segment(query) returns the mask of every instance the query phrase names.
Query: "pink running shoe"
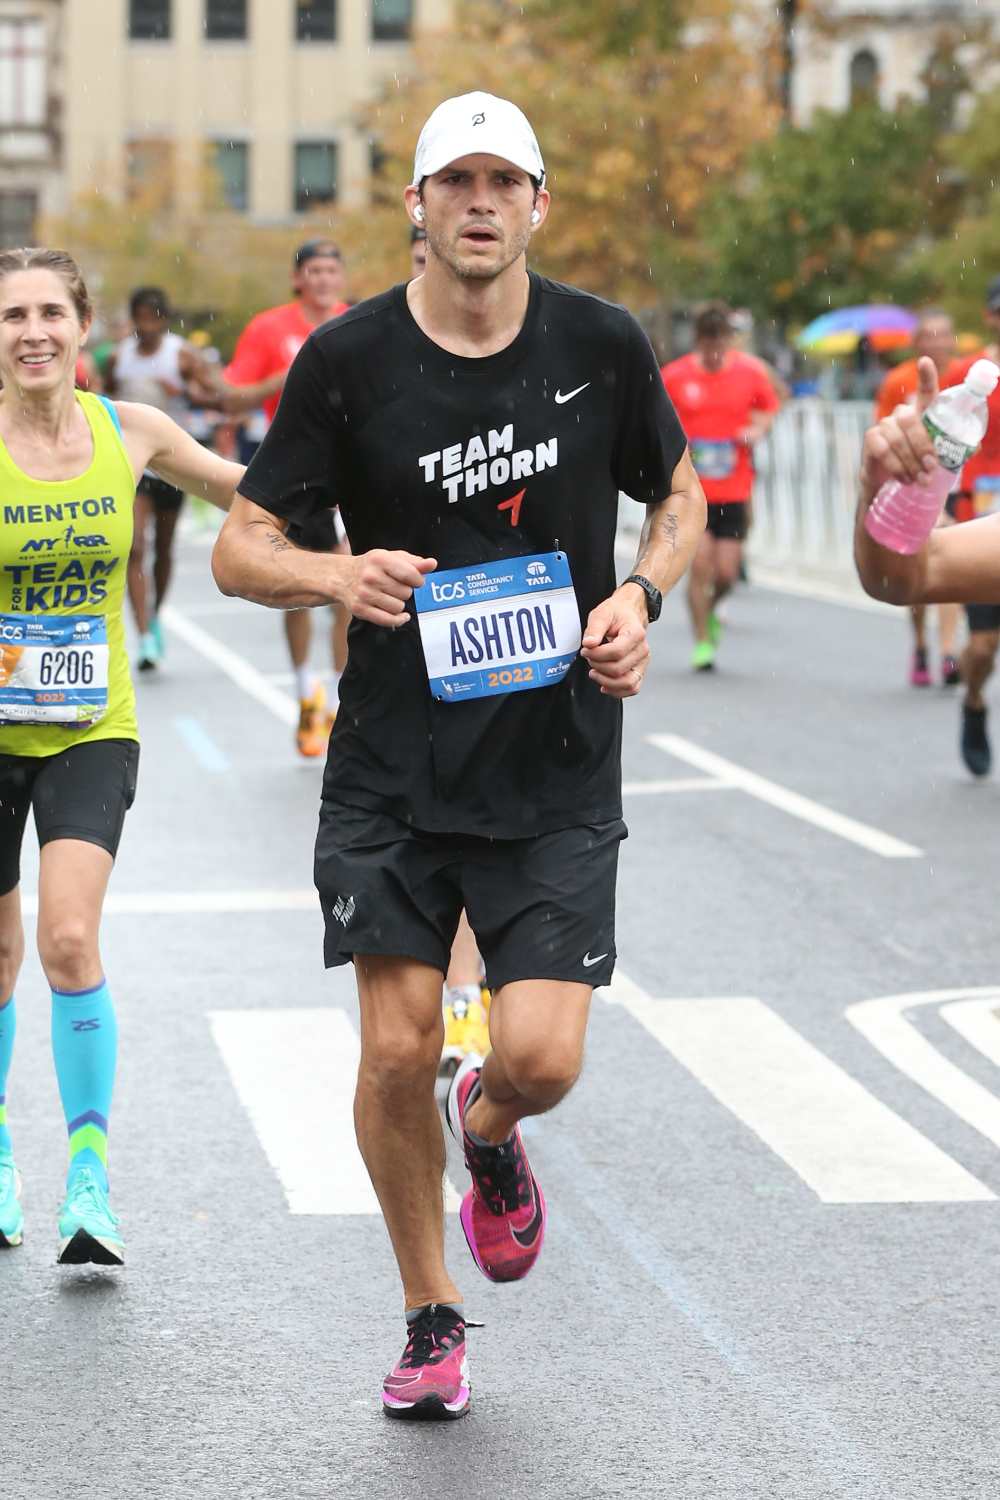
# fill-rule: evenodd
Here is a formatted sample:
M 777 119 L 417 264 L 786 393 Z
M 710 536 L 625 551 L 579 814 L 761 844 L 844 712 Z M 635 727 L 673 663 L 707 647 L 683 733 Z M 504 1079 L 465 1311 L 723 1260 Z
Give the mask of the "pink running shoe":
M 460 1218 L 468 1243 L 479 1270 L 494 1283 L 520 1280 L 531 1270 L 542 1248 L 545 1228 L 545 1199 L 527 1163 L 519 1127 L 499 1147 L 475 1143 L 464 1129 L 464 1114 L 471 1095 L 479 1080 L 483 1059 L 470 1053 L 459 1067 L 451 1086 L 447 1103 L 447 1119 L 454 1137 L 462 1143 L 473 1185 L 462 1201 Z
M 470 1393 L 464 1321 L 451 1307 L 430 1304 L 411 1319 L 406 1347 L 399 1361 L 383 1382 L 383 1408 L 390 1417 L 414 1420 L 453 1420 L 465 1415 L 469 1409 Z
M 923 687 L 930 686 L 932 682 L 931 676 L 927 665 L 927 656 L 925 650 L 917 648 L 914 652 L 910 675 L 910 685 L 917 687 Z

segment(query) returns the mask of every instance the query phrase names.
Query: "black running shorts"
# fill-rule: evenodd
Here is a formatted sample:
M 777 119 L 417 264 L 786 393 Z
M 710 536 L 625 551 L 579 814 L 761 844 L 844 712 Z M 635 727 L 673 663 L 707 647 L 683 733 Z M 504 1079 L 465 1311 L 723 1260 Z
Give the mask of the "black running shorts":
M 137 491 L 151 501 L 155 512 L 160 513 L 179 512 L 183 504 L 184 492 L 157 476 L 144 473 L 140 478 L 136 487 Z
M 966 612 L 969 630 L 980 632 L 990 632 L 1000 630 L 1000 605 L 990 604 L 966 604 Z
M 574 827 L 525 839 L 490 839 L 479 835 L 422 833 L 388 814 L 323 801 L 316 848 L 315 873 L 326 925 L 325 961 L 328 968 L 346 963 L 355 953 L 416 959 L 446 972 L 461 912 L 464 906 L 486 965 L 487 983 L 495 989 L 515 980 L 548 979 L 607 986 L 615 966 L 615 892 L 619 844 L 628 833 L 622 820 Z
M 707 507 L 708 515 L 706 530 L 717 538 L 742 541 L 746 535 L 748 523 L 748 504 L 743 501 L 729 501 L 727 502 L 710 502 Z
M 20 881 L 19 857 L 28 811 L 32 806 L 40 846 L 56 839 L 69 838 L 95 844 L 116 855 L 126 812 L 131 806 L 135 796 L 140 745 L 134 740 L 110 739 L 84 742 L 47 757 L 0 754 L 0 896 L 9 893 Z

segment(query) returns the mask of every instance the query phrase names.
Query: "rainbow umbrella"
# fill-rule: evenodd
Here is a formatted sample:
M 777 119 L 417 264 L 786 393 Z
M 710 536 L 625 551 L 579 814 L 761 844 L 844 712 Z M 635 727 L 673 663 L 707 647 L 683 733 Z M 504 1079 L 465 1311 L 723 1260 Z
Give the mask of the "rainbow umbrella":
M 891 304 L 849 307 L 833 310 L 815 319 L 798 334 L 795 341 L 799 348 L 812 354 L 833 355 L 853 352 L 862 336 L 866 336 L 878 351 L 906 347 L 910 344 L 918 322 L 916 315 L 908 309 Z

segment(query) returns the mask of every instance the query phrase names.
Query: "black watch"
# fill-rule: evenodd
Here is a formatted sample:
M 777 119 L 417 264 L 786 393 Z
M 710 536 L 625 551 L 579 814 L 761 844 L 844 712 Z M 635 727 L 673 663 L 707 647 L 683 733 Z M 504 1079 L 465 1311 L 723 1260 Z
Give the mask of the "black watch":
M 647 599 L 647 612 L 649 624 L 659 619 L 662 608 L 662 594 L 650 581 L 640 574 L 632 574 L 623 582 L 638 584 L 645 594 Z

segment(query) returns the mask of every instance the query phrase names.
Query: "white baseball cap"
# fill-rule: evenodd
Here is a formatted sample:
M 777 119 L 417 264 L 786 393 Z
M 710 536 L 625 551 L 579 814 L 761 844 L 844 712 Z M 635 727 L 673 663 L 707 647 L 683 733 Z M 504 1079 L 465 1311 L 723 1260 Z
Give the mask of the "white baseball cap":
M 481 153 L 498 157 L 513 164 L 543 183 L 545 175 L 544 165 L 536 137 L 524 113 L 512 102 L 481 91 L 477 91 L 445 101 L 434 110 L 421 131 L 416 148 L 413 184 L 418 187 L 422 180 L 465 156 Z

